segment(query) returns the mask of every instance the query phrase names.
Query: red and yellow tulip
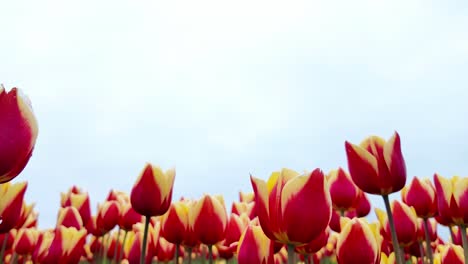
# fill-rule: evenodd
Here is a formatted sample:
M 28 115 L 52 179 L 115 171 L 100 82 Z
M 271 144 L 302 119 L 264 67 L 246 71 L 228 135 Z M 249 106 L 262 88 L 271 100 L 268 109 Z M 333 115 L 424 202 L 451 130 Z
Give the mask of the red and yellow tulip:
M 369 224 L 364 220 L 357 218 L 351 220 L 343 219 L 342 230 L 338 238 L 336 248 L 336 253 L 337 259 L 340 264 L 345 264 L 349 263 L 352 264 L 356 263 L 365 264 L 376 264 L 380 263 L 380 246 L 382 238 L 379 233 L 379 228 L 377 224 Z
M 302 175 L 290 169 L 284 169 L 279 172 L 273 172 L 267 183 L 259 178 L 251 177 L 251 181 L 256 197 L 257 212 L 261 226 L 264 232 L 269 238 L 286 244 L 295 245 L 305 244 L 311 241 L 321 233 L 327 227 L 331 217 L 331 200 L 330 195 L 323 172 L 319 169 L 315 169 L 312 173 L 306 173 Z M 307 209 L 314 205 L 313 209 Z
M 38 133 L 38 126 L 29 99 L 24 96 L 17 88 L 13 88 L 10 92 L 6 92 L 4 86 L 0 85 L 0 171 L 0 184 L 11 180 L 21 173 L 27 164 L 32 154 Z
M 345 145 L 348 162 L 349 171 L 354 182 L 360 189 L 367 193 L 385 195 L 401 190 L 404 186 L 406 181 L 406 165 L 402 154 L 399 134 L 396 131 L 393 136 L 387 141 L 379 137 L 375 136 L 368 137 L 359 145 L 355 145 L 346 141 Z
M 24 195 L 27 188 L 27 182 L 23 182 L 19 183 L 13 183 L 15 184 L 8 183 L 0 184 L 0 233 L 4 233 L 15 227 L 21 215 Z
M 265 235 L 260 226 L 253 225 L 249 225 L 245 230 L 240 238 L 237 251 L 237 255 L 238 263 L 241 264 L 259 263 L 266 264 L 273 264 L 274 262 L 273 242 Z
M 414 177 L 408 186 L 403 188 L 401 192 L 402 201 L 408 205 L 414 208 L 418 216 L 422 218 L 426 218 L 434 216 L 437 212 L 437 200 L 436 191 L 430 180 L 426 178 L 424 179 L 419 179 L 418 177 Z
M 200 200 L 196 201 L 194 205 L 191 206 L 188 214 L 190 227 L 194 230 L 195 235 L 201 243 L 208 245 L 213 245 L 221 241 L 225 238 L 225 234 L 227 226 L 227 215 L 223 197 L 221 196 L 216 196 L 204 195 Z

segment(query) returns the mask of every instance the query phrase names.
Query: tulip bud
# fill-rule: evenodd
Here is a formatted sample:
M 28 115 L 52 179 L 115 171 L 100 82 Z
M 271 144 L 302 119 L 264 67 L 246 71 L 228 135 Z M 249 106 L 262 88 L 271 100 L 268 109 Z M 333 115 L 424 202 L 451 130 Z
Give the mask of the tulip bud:
M 245 193 L 241 191 L 239 193 L 239 200 L 240 202 L 244 202 L 249 203 L 254 201 L 255 199 L 255 195 L 252 191 L 252 193 Z
M 80 259 L 83 254 L 86 236 L 87 234 L 86 229 L 77 230 L 76 228 L 72 227 L 67 227 L 61 226 L 55 230 L 54 238 L 50 246 L 49 251 L 43 262 L 46 263 L 79 263 Z
M 159 262 L 166 262 L 170 261 L 174 259 L 174 257 L 176 246 L 173 244 L 169 242 L 162 237 L 159 237 L 159 240 L 156 247 L 156 255 Z
M 415 176 L 408 187 L 404 187 L 401 192 L 402 200 L 405 203 L 410 206 L 413 206 L 418 216 L 422 218 L 426 218 L 434 216 L 437 212 L 437 201 L 436 192 L 434 187 L 429 179 L 423 179 L 421 180 Z
M 220 196 L 215 196 L 205 195 L 191 207 L 188 214 L 190 227 L 194 230 L 195 234 L 199 241 L 207 245 L 213 245 L 224 239 L 227 225 L 227 215 L 223 198 Z
M 358 198 L 356 199 L 356 203 L 354 206 L 356 214 L 356 217 L 363 217 L 367 216 L 370 212 L 371 208 L 371 205 L 369 200 L 366 194 L 360 190 L 358 192 Z
M 379 263 L 380 259 L 380 248 L 381 238 L 378 229 L 378 225 L 372 224 L 371 225 L 366 222 L 358 218 L 350 220 L 343 219 L 344 223 L 342 224 L 343 228 L 338 238 L 336 249 L 336 255 L 339 263 L 342 264 L 352 263 L 373 264 Z
M 75 207 L 68 206 L 68 207 L 63 208 L 59 208 L 59 210 L 57 222 L 57 227 L 63 226 L 66 227 L 74 227 L 79 230 L 79 229 L 83 228 L 83 222 L 80 215 L 78 211 Z
M 25 255 L 32 254 L 33 251 L 36 245 L 39 233 L 38 233 L 37 229 L 33 228 L 22 228 L 24 229 L 19 229 L 19 230 L 15 238 L 13 246 L 14 251 L 19 255 Z
M 399 243 L 403 246 L 407 246 L 416 241 L 417 237 L 417 216 L 415 211 L 413 207 L 410 207 L 403 203 L 396 200 L 391 203 L 391 208 L 394 219 L 397 238 Z M 375 211 L 381 225 L 384 230 L 384 234 L 389 241 L 390 239 L 390 228 L 387 217 L 385 212 L 377 208 L 376 207 Z
M 442 246 L 442 250 L 441 248 L 439 259 L 440 257 L 440 262 L 438 263 L 445 264 L 464 264 L 464 255 L 463 248 L 460 246 L 452 244 L 449 244 Z
M 328 175 L 327 179 L 330 186 L 330 192 L 332 203 L 334 209 L 340 211 L 346 211 L 351 209 L 355 204 L 356 200 L 358 197 L 358 190 L 356 186 L 352 181 L 348 173 L 343 170 L 342 168 L 338 168 L 338 170 L 332 170 Z
M 231 213 L 237 214 L 239 216 L 244 213 L 250 218 L 248 219 L 252 219 L 256 217 L 255 206 L 255 202 L 233 202 L 232 205 L 231 209 Z
M 175 177 L 175 170 L 173 169 L 163 172 L 161 168 L 147 164 L 138 178 L 132 189 L 130 198 L 132 206 L 136 212 L 148 217 L 151 216 L 157 216 L 162 215 L 167 212 L 171 203 L 173 186 Z
M 468 177 L 461 177 L 455 176 L 450 179 L 445 178 L 436 174 L 434 176 L 434 181 L 436 189 L 438 202 L 438 207 L 439 215 L 450 220 L 454 223 L 458 225 L 464 225 L 468 224 Z
M 168 241 L 175 244 L 180 245 L 184 240 L 186 231 L 189 225 L 188 220 L 188 215 L 189 207 L 186 201 L 179 201 L 171 204 L 171 205 L 167 213 L 162 216 L 161 223 L 161 235 Z
M 350 143 L 346 140 L 345 145 L 348 162 L 349 171 L 354 182 L 360 189 L 367 193 L 382 195 L 387 195 L 400 190 L 404 187 L 406 180 L 406 168 L 404 159 L 401 150 L 399 134 L 395 133 L 388 141 L 376 136 L 372 136 L 365 139 L 359 146 Z
M 239 241 L 237 253 L 238 263 L 243 264 L 257 263 L 272 264 L 274 263 L 273 252 L 273 244 L 271 240 L 264 234 L 260 226 L 249 225 L 245 230 L 241 237 Z
M 50 230 L 46 230 L 39 233 L 37 241 L 36 246 L 32 254 L 32 260 L 36 263 L 43 263 L 49 252 L 50 247 L 54 238 L 54 232 Z
M 327 227 L 320 235 L 310 242 L 306 244 L 302 245 L 296 247 L 295 251 L 300 254 L 303 255 L 308 255 L 313 254 L 317 252 L 327 244 L 330 233 L 329 229 Z
M 105 201 L 103 204 L 98 206 L 98 214 L 96 219 L 97 229 L 99 230 L 104 234 L 108 232 L 114 228 L 117 224 L 119 220 L 120 213 L 120 209 L 119 204 L 115 201 Z
M 4 87 L 0 84 L 0 129 L 1 133 L 0 138 L 0 184 L 8 182 L 21 173 L 27 164 L 32 154 L 38 133 L 38 127 L 37 122 L 32 110 L 30 102 L 17 88 L 13 88 L 10 92 L 6 92 Z
M 311 241 L 323 231 L 328 225 L 330 221 L 332 208 L 330 195 L 323 172 L 318 168 L 311 173 L 307 173 L 300 175 L 296 172 L 288 169 L 284 169 L 280 172 L 274 172 L 269 178 L 268 183 L 260 179 L 255 178 L 251 176 L 251 181 L 256 197 L 257 212 L 261 226 L 265 234 L 271 239 L 286 244 L 298 245 L 307 243 Z M 304 210 L 312 204 L 314 205 L 314 210 Z
M 122 230 L 126 230 L 127 231 L 132 230 L 133 225 L 137 223 L 142 222 L 143 218 L 142 215 L 139 214 L 132 208 L 130 203 L 126 203 L 121 205 L 121 213 L 119 221 L 119 225 Z
M 0 233 L 5 233 L 14 227 L 15 227 L 20 217 L 22 208 L 24 195 L 27 187 L 27 182 L 21 182 L 12 184 L 8 183 L 0 184 Z

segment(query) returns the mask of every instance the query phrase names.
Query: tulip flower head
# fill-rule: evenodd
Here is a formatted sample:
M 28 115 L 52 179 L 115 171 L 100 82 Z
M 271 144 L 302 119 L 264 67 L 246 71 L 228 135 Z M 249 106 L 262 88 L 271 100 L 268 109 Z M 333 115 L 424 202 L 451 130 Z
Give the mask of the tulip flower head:
M 167 212 L 171 203 L 173 187 L 175 176 L 175 169 L 171 169 L 163 172 L 161 168 L 147 163 L 137 180 L 132 189 L 130 197 L 131 203 L 134 210 L 142 215 L 149 217 L 152 216 L 160 216 Z
M 437 202 L 436 191 L 430 180 L 426 178 L 425 179 L 421 179 L 414 177 L 408 186 L 403 188 L 401 192 L 402 201 L 408 205 L 414 207 L 418 217 L 425 218 L 434 216 L 437 212 Z
M 450 179 L 447 179 L 435 173 L 434 179 L 437 195 L 439 216 L 440 215 L 445 218 L 450 220 L 454 223 L 458 225 L 464 225 L 468 224 L 468 177 L 463 177 L 455 176 Z
M 19 183 L 13 183 L 15 184 L 8 183 L 0 184 L 0 233 L 4 233 L 15 227 L 21 215 L 24 195 L 27 187 L 27 182 L 23 182 Z
M 367 137 L 360 145 L 355 145 L 346 141 L 345 145 L 348 162 L 349 171 L 354 182 L 364 192 L 372 194 L 385 195 L 401 190 L 404 186 L 406 181 L 406 165 L 401 150 L 399 133 L 395 133 L 388 141 L 376 136 Z
M 418 221 L 416 220 L 418 219 L 415 211 L 413 207 L 410 207 L 403 203 L 397 200 L 394 200 L 391 205 L 391 210 L 394 218 L 395 224 L 396 234 L 398 238 L 399 243 L 403 246 L 407 246 L 411 244 L 417 240 Z M 376 208 L 375 211 L 380 224 L 384 231 L 384 234 L 389 241 L 390 239 L 390 228 L 386 213 L 378 208 Z
M 38 127 L 36 119 L 33 113 L 29 99 L 22 94 L 17 88 L 13 88 L 10 92 L 6 92 L 4 87 L 0 84 L 0 174 L 0 184 L 11 180 L 21 173 L 27 164 L 32 154 L 38 133 Z
M 260 226 L 253 225 L 249 225 L 245 230 L 240 238 L 238 246 L 237 253 L 238 263 L 241 264 L 259 263 L 266 264 L 274 264 L 273 244 L 271 240 L 264 234 Z
M 359 191 L 354 183 L 348 173 L 341 168 L 331 171 L 328 175 L 327 179 L 330 186 L 330 192 L 332 203 L 334 209 L 343 212 L 351 209 L 355 204 L 358 197 Z
M 188 214 L 190 227 L 194 230 L 196 236 L 201 243 L 208 245 L 213 245 L 221 241 L 225 238 L 225 234 L 228 220 L 226 210 L 222 196 L 216 196 L 204 195 L 201 199 L 196 202 L 193 206 L 191 206 Z
M 273 172 L 268 181 L 268 183 L 260 179 L 251 176 L 251 181 L 256 197 L 257 214 L 262 228 L 265 234 L 271 239 L 285 244 L 294 245 L 298 245 L 307 243 L 311 241 L 327 228 L 331 217 L 332 208 L 330 195 L 323 172 L 319 169 L 315 169 L 312 173 L 306 173 L 302 175 L 290 169 L 283 169 L 281 172 Z
M 337 241 L 336 250 L 337 259 L 340 264 L 354 263 L 369 264 L 375 264 L 380 263 L 380 246 L 382 238 L 379 233 L 379 229 L 378 224 L 369 224 L 364 220 L 357 218 L 350 220 L 344 218 L 342 226 L 343 226 L 342 231 L 339 236 Z

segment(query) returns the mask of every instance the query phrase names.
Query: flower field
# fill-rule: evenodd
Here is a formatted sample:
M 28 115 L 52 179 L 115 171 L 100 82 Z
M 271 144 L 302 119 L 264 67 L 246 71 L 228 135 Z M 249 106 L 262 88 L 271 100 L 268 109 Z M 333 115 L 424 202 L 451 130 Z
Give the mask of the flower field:
M 87 191 L 74 185 L 60 194 L 61 202 L 57 206 L 57 221 L 54 228 L 42 230 L 37 227 L 38 215 L 32 202 L 23 200 L 29 183 L 21 181 L 21 174 L 33 153 L 39 126 L 28 99 L 15 88 L 8 91 L 0 85 L 0 263 L 266 263 L 338 263 L 342 264 L 431 263 L 455 264 L 468 262 L 468 244 L 466 230 L 468 222 L 468 177 L 444 177 L 436 173 L 429 178 L 415 177 L 408 180 L 400 135 L 396 132 L 388 139 L 370 135 L 358 144 L 345 141 L 343 150 L 346 154 L 348 166 L 327 172 L 319 168 L 301 173 L 285 167 L 268 176 L 250 175 L 251 189 L 239 193 L 239 200 L 227 205 L 221 195 L 207 194 L 197 198 L 173 197 L 173 186 L 177 179 L 175 168 L 164 169 L 150 163 L 145 164 L 140 172 L 135 174 L 135 181 L 130 193 L 114 190 L 110 190 L 105 200 L 99 202 L 97 213 L 92 215 L 90 197 Z M 386 208 L 377 208 L 372 213 L 369 195 L 381 196 Z M 449 230 L 450 236 L 448 240 L 441 239 L 437 232 L 438 227 Z M 400 192 L 400 199 L 390 201 L 389 194 Z M 379 221 L 370 222 L 366 217 L 374 213 Z

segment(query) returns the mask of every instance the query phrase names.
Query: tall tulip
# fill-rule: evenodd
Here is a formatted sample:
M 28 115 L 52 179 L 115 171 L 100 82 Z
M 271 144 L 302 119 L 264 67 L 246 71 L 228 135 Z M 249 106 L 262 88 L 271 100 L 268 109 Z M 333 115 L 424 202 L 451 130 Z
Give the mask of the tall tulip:
M 384 201 L 390 224 L 393 244 L 398 245 L 398 240 L 395 231 L 388 195 L 398 191 L 404 187 L 406 180 L 406 167 L 401 148 L 400 136 L 396 131 L 393 136 L 387 141 L 377 136 L 372 136 L 365 139 L 359 146 L 346 141 L 345 146 L 350 174 L 355 184 L 362 190 L 367 193 L 381 195 Z M 403 260 L 398 248 L 394 248 L 398 264 L 402 264 Z
M 343 219 L 342 230 L 338 238 L 336 248 L 336 252 L 338 263 L 345 264 L 350 263 L 375 264 L 380 263 L 380 246 L 382 238 L 379 233 L 378 225 L 374 224 L 369 224 L 364 220 L 357 218 L 350 220 Z
M 423 218 L 423 222 L 426 244 L 426 250 L 431 264 L 433 263 L 432 249 L 430 245 L 429 229 L 428 224 L 428 218 L 434 216 L 437 212 L 437 202 L 436 191 L 430 180 L 426 178 L 421 180 L 417 177 L 414 177 L 410 183 L 408 187 L 404 187 L 401 192 L 402 201 L 415 209 L 416 213 L 419 217 Z
M 15 184 L 8 183 L 0 184 L 0 233 L 5 233 L 14 227 L 15 227 L 20 217 L 22 209 L 24 195 L 26 191 L 27 187 L 27 182 L 22 182 L 20 183 L 13 183 Z
M 330 220 L 332 211 L 330 194 L 328 188 L 323 172 L 319 169 L 315 169 L 312 173 L 306 173 L 302 175 L 290 169 L 283 169 L 279 172 L 273 172 L 269 179 L 268 183 L 260 179 L 251 176 L 251 181 L 256 197 L 257 214 L 259 218 L 260 224 L 265 234 L 271 239 L 288 245 L 288 260 L 293 262 L 294 246 L 307 243 L 311 241 L 327 228 Z M 311 210 L 307 210 L 312 203 L 315 207 Z
M 131 191 L 130 199 L 133 209 L 137 212 L 146 217 L 145 222 L 145 229 L 143 239 L 143 244 L 140 264 L 143 264 L 145 259 L 149 221 L 152 216 L 159 216 L 165 214 L 169 208 L 172 198 L 172 194 L 175 177 L 175 169 L 171 169 L 165 172 L 163 172 L 161 168 L 148 163 L 140 174 Z
M 13 88 L 10 92 L 6 92 L 4 87 L 0 84 L 0 174 L 0 184 L 11 180 L 21 173 L 27 164 L 32 154 L 38 133 L 38 128 L 37 121 L 34 115 L 29 99 L 22 94 L 17 88 Z
M 341 168 L 336 169 L 338 170 L 332 170 L 328 175 L 327 179 L 330 186 L 330 192 L 333 208 L 339 212 L 341 216 L 344 216 L 344 213 L 354 207 L 359 194 L 359 191 L 357 187 L 353 182 L 348 173 Z

